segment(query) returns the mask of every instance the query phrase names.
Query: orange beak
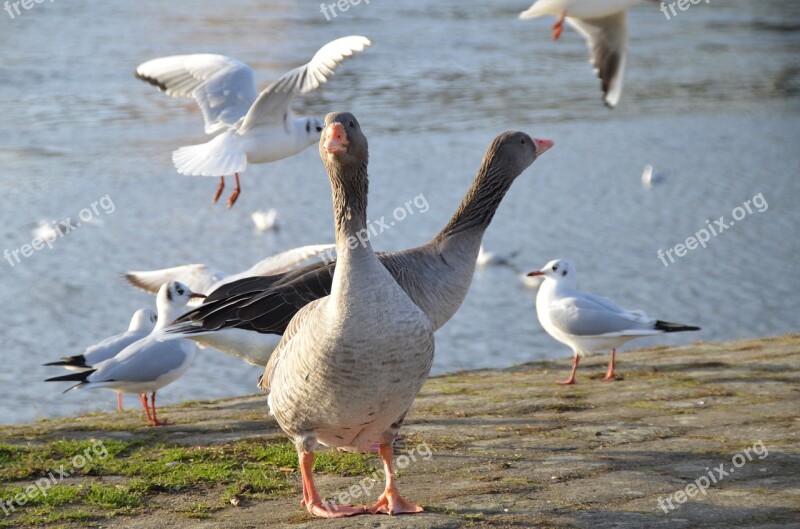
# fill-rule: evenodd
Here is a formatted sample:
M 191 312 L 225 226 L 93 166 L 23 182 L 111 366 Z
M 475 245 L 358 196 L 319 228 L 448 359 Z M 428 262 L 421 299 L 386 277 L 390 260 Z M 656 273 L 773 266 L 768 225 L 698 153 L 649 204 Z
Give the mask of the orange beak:
M 338 155 L 346 153 L 349 142 L 343 125 L 339 123 L 331 123 L 326 130 L 326 136 L 324 145 L 325 151 L 331 154 Z
M 555 143 L 551 140 L 546 139 L 542 139 L 532 138 L 535 145 L 535 152 L 537 156 L 539 156 L 551 148 Z

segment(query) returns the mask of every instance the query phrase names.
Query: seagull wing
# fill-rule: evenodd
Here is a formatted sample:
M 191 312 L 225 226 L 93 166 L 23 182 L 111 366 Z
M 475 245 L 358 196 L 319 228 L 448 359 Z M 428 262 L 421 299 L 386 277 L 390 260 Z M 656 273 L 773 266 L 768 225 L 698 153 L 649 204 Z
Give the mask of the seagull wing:
M 566 21 L 585 37 L 590 51 L 590 60 L 601 82 L 605 104 L 610 107 L 614 107 L 618 102 L 621 96 L 627 55 L 627 33 L 626 12 L 622 11 L 617 14 L 599 18 L 583 19 L 567 17 Z

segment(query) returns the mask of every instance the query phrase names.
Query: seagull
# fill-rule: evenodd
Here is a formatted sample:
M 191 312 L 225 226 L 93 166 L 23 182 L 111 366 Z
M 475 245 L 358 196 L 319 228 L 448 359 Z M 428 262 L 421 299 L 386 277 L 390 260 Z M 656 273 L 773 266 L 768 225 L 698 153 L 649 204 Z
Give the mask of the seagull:
M 275 229 L 276 231 L 279 227 L 277 220 L 278 218 L 278 211 L 273 208 L 266 211 L 256 211 L 251 214 L 251 218 L 256 228 L 256 232 L 266 232 Z
M 640 311 L 630 311 L 623 309 L 608 299 L 577 290 L 575 269 L 571 262 L 561 259 L 549 262 L 541 269 L 527 274 L 532 277 L 542 276 L 544 280 L 537 294 L 536 307 L 538 318 L 542 326 L 552 337 L 570 347 L 574 353 L 573 367 L 569 379 L 557 383 L 563 385 L 573 384 L 579 361 L 586 354 L 611 349 L 611 354 L 607 372 L 602 381 L 614 381 L 615 355 L 616 348 L 632 339 L 672 332 L 699 331 L 699 327 L 657 320 Z
M 73 381 L 78 383 L 67 390 L 75 388 L 84 389 L 106 388 L 121 393 L 135 393 L 139 395 L 149 423 L 155 426 L 166 425 L 165 421 L 159 421 L 156 414 L 155 395 L 158 390 L 176 380 L 188 369 L 194 357 L 197 347 L 193 341 L 185 339 L 160 341 L 156 338 L 158 332 L 186 310 L 186 306 L 189 300 L 198 297 L 206 297 L 202 294 L 195 293 L 178 281 L 162 284 L 157 297 L 158 321 L 151 334 L 131 344 L 114 357 L 94 365 L 91 369 L 63 376 L 50 378 L 44 381 Z M 149 407 L 146 393 L 151 393 Z
M 157 270 L 147 271 L 129 271 L 123 275 L 131 285 L 147 292 L 155 294 L 164 283 L 171 281 L 179 281 L 187 286 L 191 290 L 198 293 L 209 294 L 221 286 L 245 277 L 266 276 L 286 272 L 303 263 L 323 253 L 333 250 L 334 244 L 319 244 L 299 247 L 266 258 L 244 271 L 232 274 L 215 269 L 204 264 L 192 264 Z
M 565 20 L 585 37 L 590 53 L 590 60 L 601 82 L 605 105 L 611 108 L 616 106 L 621 96 L 627 53 L 627 42 L 628 38 L 626 16 L 627 9 L 641 3 L 642 0 L 538 0 L 530 8 L 519 15 L 519 19 L 531 19 L 546 15 L 554 15 L 558 20 L 553 26 L 553 41 L 558 40 L 563 31 L 563 24 Z
M 371 41 L 364 36 L 347 36 L 330 42 L 319 49 L 310 62 L 288 72 L 272 83 L 259 94 L 255 84 L 254 71 L 246 64 L 233 58 L 215 54 L 177 55 L 153 59 L 137 66 L 135 77 L 154 85 L 171 97 L 189 97 L 195 99 L 204 117 L 206 134 L 220 133 L 207 143 L 180 148 L 173 153 L 173 162 L 178 172 L 185 175 L 217 176 L 221 179 L 213 200 L 215 205 L 225 186 L 224 176 L 235 175 L 236 186 L 228 201 L 228 208 L 233 206 L 241 191 L 238 175 L 246 170 L 248 163 L 269 163 L 295 155 L 319 141 L 323 122 L 317 118 L 296 118 L 289 107 L 296 95 L 310 92 L 327 82 L 341 62 L 371 45 Z
M 77 372 L 89 370 L 94 365 L 113 357 L 133 343 L 145 337 L 152 332 L 157 321 L 156 313 L 148 309 L 139 309 L 134 313 L 127 331 L 107 338 L 96 344 L 86 348 L 83 354 L 65 357 L 58 361 L 47 363 L 43 366 L 61 366 L 70 371 Z M 122 395 L 118 393 L 118 411 L 122 411 Z
M 479 253 L 476 262 L 477 266 L 481 267 L 481 268 L 489 266 L 513 266 L 511 261 L 519 252 L 513 252 L 507 256 L 497 254 L 490 251 L 486 251 L 482 243 L 479 248 Z

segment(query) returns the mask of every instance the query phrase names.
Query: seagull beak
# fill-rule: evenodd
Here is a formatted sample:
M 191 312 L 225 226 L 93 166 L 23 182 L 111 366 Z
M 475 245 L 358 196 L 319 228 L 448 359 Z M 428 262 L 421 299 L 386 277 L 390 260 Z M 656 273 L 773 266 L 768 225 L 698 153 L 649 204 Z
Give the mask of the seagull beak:
M 194 293 L 189 296 L 190 299 L 205 299 L 207 296 L 204 294 L 198 293 Z
M 340 123 L 332 123 L 327 127 L 325 134 L 326 133 L 324 147 L 327 153 L 339 155 L 346 153 L 349 145 L 346 132 L 343 125 Z
M 527 277 L 530 277 L 543 276 L 544 274 L 545 273 L 540 270 L 536 270 L 527 274 Z
M 542 139 L 532 138 L 535 145 L 535 153 L 537 157 L 541 155 L 552 147 L 555 143 L 551 140 L 546 139 Z

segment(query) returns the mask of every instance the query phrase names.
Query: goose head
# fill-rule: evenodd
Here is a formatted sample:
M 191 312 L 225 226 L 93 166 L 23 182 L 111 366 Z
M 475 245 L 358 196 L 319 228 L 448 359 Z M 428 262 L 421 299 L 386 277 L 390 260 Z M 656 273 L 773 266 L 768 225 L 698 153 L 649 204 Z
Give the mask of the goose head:
M 320 155 L 327 167 L 343 170 L 352 170 L 361 168 L 365 164 L 368 154 L 368 145 L 359 123 L 353 114 L 346 112 L 332 112 L 326 116 L 320 140 Z

